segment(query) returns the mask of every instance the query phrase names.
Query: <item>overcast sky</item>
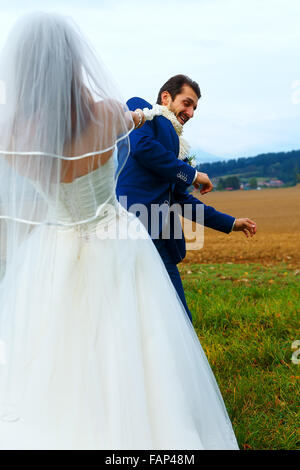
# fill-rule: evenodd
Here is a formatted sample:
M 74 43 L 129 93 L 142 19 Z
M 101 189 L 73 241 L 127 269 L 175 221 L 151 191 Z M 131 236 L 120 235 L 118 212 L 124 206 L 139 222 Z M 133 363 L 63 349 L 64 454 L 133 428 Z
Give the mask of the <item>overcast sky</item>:
M 26 0 L 0 0 L 1 11 L 0 22 L 0 48 L 4 42 L 10 28 L 18 17 L 29 11 L 55 11 L 72 17 L 84 32 L 114 76 L 125 99 L 139 95 L 154 104 L 160 86 L 174 74 L 183 73 L 188 75 L 199 83 L 203 95 L 193 119 L 186 125 L 184 134 L 198 154 L 199 160 L 205 160 L 205 152 L 224 158 L 255 155 L 264 152 L 300 149 L 300 0 L 292 0 L 110 0 Z

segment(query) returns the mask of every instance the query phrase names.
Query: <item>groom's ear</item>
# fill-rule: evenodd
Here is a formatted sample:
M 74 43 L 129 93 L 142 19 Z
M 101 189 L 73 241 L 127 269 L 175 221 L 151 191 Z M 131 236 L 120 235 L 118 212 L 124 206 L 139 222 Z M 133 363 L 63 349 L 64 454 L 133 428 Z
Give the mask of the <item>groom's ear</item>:
M 168 106 L 172 100 L 170 93 L 167 91 L 163 91 L 161 94 L 161 102 L 163 106 Z

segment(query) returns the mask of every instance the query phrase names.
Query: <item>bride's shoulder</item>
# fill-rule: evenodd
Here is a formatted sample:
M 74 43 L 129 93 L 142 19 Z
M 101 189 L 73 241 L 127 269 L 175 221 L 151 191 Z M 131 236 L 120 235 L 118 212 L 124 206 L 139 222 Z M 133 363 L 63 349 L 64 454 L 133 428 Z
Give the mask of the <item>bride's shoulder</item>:
M 107 116 L 112 115 L 116 112 L 120 112 L 121 111 L 123 107 L 121 103 L 114 99 L 108 98 L 100 101 L 96 102 L 95 102 L 93 107 L 94 109 L 95 117 L 100 118 L 104 116 Z

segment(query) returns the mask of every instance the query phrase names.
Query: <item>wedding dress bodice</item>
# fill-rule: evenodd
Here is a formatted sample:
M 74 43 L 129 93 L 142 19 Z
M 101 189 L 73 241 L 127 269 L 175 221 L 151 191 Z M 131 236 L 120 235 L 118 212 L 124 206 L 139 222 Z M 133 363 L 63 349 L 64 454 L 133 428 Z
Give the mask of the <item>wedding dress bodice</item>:
M 106 223 L 114 217 L 119 209 L 119 205 L 115 193 L 114 166 L 113 158 L 110 158 L 104 165 L 93 171 L 83 176 L 77 178 L 70 183 L 60 183 L 58 203 L 54 204 L 49 200 L 49 209 L 52 216 L 61 223 L 66 224 L 67 229 L 71 224 L 76 228 L 82 231 L 94 229 L 100 223 Z M 78 221 L 82 223 L 74 225 L 73 224 Z

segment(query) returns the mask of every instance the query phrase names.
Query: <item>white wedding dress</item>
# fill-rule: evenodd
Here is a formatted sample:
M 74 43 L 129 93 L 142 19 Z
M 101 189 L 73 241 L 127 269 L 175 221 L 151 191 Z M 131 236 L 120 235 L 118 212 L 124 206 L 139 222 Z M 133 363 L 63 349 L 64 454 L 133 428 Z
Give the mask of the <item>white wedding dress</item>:
M 62 195 L 67 196 L 75 184 L 81 196 L 82 206 L 75 208 L 88 218 L 97 198 L 98 205 L 108 200 L 113 211 L 100 215 L 96 221 L 68 228 L 41 225 L 34 228 L 19 247 L 17 275 L 7 270 L 0 284 L 0 337 L 10 339 L 14 345 L 13 357 L 8 350 L 5 367 L 0 364 L 0 449 L 239 449 L 218 387 L 196 334 L 176 293 L 154 245 L 140 222 L 121 207 L 114 196 L 114 167 L 112 157 L 102 168 L 94 171 L 89 176 L 93 181 L 95 192 L 90 194 L 86 175 L 70 183 L 61 183 Z M 125 233 L 130 226 L 138 228 L 143 237 L 130 236 L 126 239 L 105 239 L 98 234 L 114 226 Z M 65 202 L 70 198 L 61 196 L 59 219 L 72 220 L 72 207 Z M 12 295 L 15 303 L 15 319 L 7 318 Z M 42 247 L 43 256 L 32 257 L 33 251 L 27 246 Z M 15 293 L 10 292 L 11 276 L 18 276 L 14 279 Z

